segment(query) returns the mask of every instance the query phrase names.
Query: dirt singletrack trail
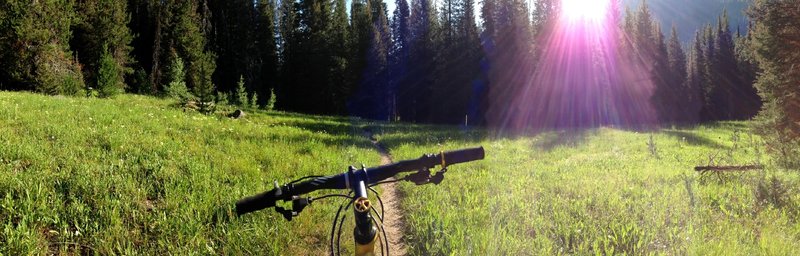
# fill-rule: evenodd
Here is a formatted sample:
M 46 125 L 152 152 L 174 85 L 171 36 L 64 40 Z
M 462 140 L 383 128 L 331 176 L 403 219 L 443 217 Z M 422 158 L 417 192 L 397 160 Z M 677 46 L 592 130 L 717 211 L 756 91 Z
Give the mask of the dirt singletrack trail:
M 403 212 L 400 207 L 400 197 L 399 190 L 396 183 L 386 183 L 381 185 L 383 192 L 381 197 L 384 203 L 385 210 L 383 226 L 385 230 L 389 245 L 389 255 L 407 255 L 406 246 L 403 241 L 405 225 Z M 381 156 L 381 165 L 391 164 L 393 161 L 387 148 L 377 140 L 371 130 L 364 128 L 364 134 L 372 143 Z

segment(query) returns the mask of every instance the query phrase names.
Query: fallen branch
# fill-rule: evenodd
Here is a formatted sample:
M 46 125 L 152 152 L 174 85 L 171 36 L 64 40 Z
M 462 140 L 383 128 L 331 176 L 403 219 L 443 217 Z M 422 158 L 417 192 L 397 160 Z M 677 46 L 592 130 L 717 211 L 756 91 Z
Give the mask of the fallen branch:
M 697 166 L 693 169 L 698 172 L 717 171 L 739 171 L 758 170 L 762 170 L 764 166 L 760 165 L 746 165 L 742 166 Z

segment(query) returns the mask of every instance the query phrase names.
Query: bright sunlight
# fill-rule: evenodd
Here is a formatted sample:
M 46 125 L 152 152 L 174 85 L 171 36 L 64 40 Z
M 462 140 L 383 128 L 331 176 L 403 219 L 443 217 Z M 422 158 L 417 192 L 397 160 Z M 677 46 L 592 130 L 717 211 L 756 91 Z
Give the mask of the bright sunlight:
M 596 21 L 601 20 L 606 13 L 606 9 L 608 8 L 608 1 L 602 0 L 562 0 L 562 11 L 565 17 L 571 20 L 585 20 Z

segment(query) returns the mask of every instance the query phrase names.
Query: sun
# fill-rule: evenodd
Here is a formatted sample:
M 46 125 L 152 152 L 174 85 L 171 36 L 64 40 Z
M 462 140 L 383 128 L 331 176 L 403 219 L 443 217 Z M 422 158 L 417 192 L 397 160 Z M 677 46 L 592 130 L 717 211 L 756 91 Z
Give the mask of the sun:
M 602 20 L 607 13 L 607 9 L 609 4 L 609 0 L 562 0 L 562 12 L 565 17 L 570 20 L 580 20 L 597 21 Z

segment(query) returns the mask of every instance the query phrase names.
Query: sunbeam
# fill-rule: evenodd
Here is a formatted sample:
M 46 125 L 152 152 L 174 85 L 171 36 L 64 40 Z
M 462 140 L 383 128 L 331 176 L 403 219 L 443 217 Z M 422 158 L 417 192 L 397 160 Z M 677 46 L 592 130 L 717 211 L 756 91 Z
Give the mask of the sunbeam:
M 621 56 L 620 48 L 625 39 L 620 30 L 618 23 L 620 17 L 610 0 L 563 0 L 559 17 L 552 26 L 540 34 L 535 72 L 528 72 L 526 82 L 519 85 L 510 102 L 505 106 L 495 106 L 504 109 L 491 112 L 498 115 L 489 118 L 493 126 L 505 129 L 517 130 L 611 126 L 640 127 L 656 123 L 657 119 L 650 102 L 653 89 L 653 84 L 649 76 L 648 65 L 639 65 L 625 61 Z

